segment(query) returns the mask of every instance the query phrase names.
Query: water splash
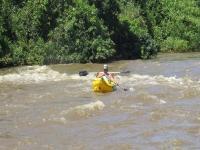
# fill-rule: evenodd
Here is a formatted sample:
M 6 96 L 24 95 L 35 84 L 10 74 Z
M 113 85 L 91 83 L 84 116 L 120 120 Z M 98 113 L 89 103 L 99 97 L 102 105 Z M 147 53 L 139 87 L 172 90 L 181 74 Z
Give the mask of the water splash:
M 82 105 L 70 108 L 69 110 L 63 111 L 62 110 L 61 115 L 65 115 L 66 117 L 70 117 L 72 119 L 76 119 L 83 118 L 81 119 L 87 118 L 93 115 L 96 111 L 101 110 L 105 107 L 104 103 L 103 102 L 98 100 L 99 101 L 89 103 L 89 104 Z
M 28 84 L 31 83 L 40 83 L 46 81 L 58 81 L 65 80 L 67 78 L 67 74 L 64 73 L 62 74 L 56 71 L 53 71 L 50 67 L 46 66 L 24 66 L 26 67 L 22 67 L 18 68 L 16 72 L 0 76 L 0 83 L 4 82 L 7 83 L 11 83 L 20 84 L 24 83 Z

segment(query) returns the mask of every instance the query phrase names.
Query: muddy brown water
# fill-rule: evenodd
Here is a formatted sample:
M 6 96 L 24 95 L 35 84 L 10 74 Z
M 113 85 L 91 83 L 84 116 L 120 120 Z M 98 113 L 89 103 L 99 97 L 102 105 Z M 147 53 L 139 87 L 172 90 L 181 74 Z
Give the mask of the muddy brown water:
M 130 73 L 117 73 L 115 76 L 121 86 L 129 90 L 125 92 L 122 88 L 118 87 L 117 91 L 109 93 L 94 93 L 91 86 L 92 80 L 95 78 L 94 73 L 102 70 L 104 64 L 68 64 L 44 66 L 29 66 L 10 68 L 5 68 L 0 70 L 0 149 L 23 150 L 53 149 L 54 150 L 122 150 L 167 149 L 200 149 L 200 53 L 186 53 L 182 54 L 159 54 L 157 58 L 145 61 L 141 60 L 123 61 L 119 61 L 108 63 L 109 71 L 117 72 L 130 71 Z M 78 73 L 81 69 L 90 72 L 87 76 L 79 76 Z

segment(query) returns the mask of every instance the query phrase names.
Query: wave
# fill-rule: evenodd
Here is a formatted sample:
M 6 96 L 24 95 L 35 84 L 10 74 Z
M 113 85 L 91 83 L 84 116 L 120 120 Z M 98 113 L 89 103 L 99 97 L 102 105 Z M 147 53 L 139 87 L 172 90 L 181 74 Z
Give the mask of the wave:
M 145 75 L 131 74 L 133 75 L 125 76 L 117 76 L 115 77 L 124 83 L 128 85 L 130 84 L 133 85 L 165 85 L 165 84 L 171 86 L 176 85 L 174 86 L 180 85 L 178 86 L 191 85 L 198 85 L 200 84 L 200 80 L 197 78 L 186 77 L 180 78 L 176 78 L 176 76 L 172 77 L 166 77 L 162 75 L 158 75 L 154 76 Z
M 95 76 L 94 72 L 90 73 L 86 76 L 79 76 L 79 73 L 70 75 L 66 73 L 61 73 L 57 71 L 52 70 L 49 66 L 26 66 L 24 67 L 20 67 L 13 73 L 6 74 L 2 75 L 0 75 L 0 83 L 24 84 L 41 83 L 47 81 L 59 81 L 72 80 L 81 81 L 79 80 L 85 81 L 89 85 L 95 77 Z M 115 77 L 118 81 L 120 83 L 123 85 L 131 86 L 131 87 L 139 85 L 158 85 L 162 84 L 163 85 L 174 86 L 179 86 L 198 85 L 200 88 L 200 80 L 197 78 L 184 77 L 182 78 L 176 78 L 176 76 L 170 77 L 166 77 L 162 75 L 158 75 L 152 76 L 148 75 L 130 74 L 126 75 L 120 74 L 116 74 Z
M 103 102 L 98 100 L 99 101 L 88 103 L 90 104 L 86 104 L 70 108 L 69 110 L 63 111 L 62 110 L 61 115 L 63 115 L 68 118 L 73 119 L 82 119 L 87 118 L 94 115 L 96 111 L 102 110 L 105 106 Z
M 39 83 L 45 81 L 59 81 L 64 79 L 68 76 L 65 74 L 60 74 L 59 72 L 51 70 L 50 67 L 46 66 L 28 66 L 24 67 L 18 68 L 16 73 L 13 73 L 0 76 L 0 82 L 4 82 L 19 83 Z

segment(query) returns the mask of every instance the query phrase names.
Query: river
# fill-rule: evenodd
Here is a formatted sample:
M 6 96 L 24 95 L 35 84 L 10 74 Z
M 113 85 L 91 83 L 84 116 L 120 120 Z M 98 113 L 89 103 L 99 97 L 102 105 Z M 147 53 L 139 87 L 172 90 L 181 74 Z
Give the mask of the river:
M 129 90 L 125 92 L 122 88 L 118 87 L 117 91 L 108 93 L 97 93 L 93 92 L 91 84 L 95 76 L 95 72 L 103 70 L 103 64 L 67 64 L 40 66 L 29 66 L 6 68 L 0 69 L 0 149 L 19 150 L 46 150 L 44 149 L 61 150 L 139 150 L 150 149 L 155 150 L 166 149 L 187 150 L 200 149 L 200 53 L 194 52 L 195 53 L 167 54 L 159 54 L 157 58 L 149 60 L 124 60 L 107 63 L 110 72 L 119 72 L 130 71 L 130 73 L 116 73 L 115 78 L 121 86 Z M 79 70 L 85 70 L 90 73 L 86 76 L 79 76 Z

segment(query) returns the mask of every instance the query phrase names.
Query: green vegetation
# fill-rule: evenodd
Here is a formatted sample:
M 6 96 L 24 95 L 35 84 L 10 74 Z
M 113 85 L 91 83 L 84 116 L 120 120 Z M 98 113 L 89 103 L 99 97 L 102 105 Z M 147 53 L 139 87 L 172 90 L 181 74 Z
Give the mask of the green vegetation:
M 111 58 L 128 59 L 147 59 L 155 57 L 158 51 L 165 52 L 171 51 L 178 52 L 195 51 L 200 49 L 200 0 L 179 0 L 181 1 L 168 0 L 80 0 L 0 0 L 0 66 L 28 65 L 58 63 L 62 63 L 77 62 L 81 63 L 92 62 L 100 62 Z

